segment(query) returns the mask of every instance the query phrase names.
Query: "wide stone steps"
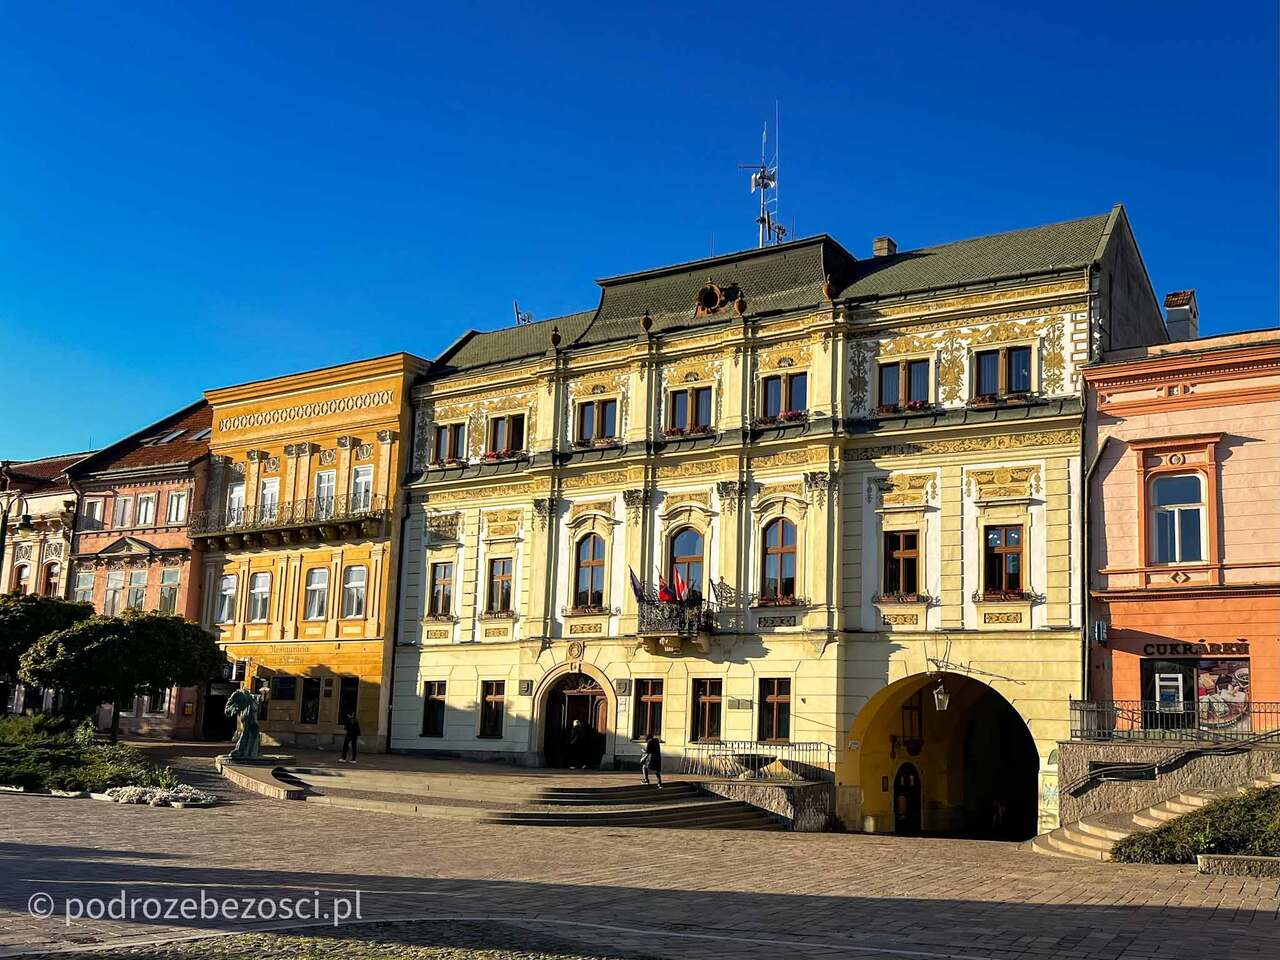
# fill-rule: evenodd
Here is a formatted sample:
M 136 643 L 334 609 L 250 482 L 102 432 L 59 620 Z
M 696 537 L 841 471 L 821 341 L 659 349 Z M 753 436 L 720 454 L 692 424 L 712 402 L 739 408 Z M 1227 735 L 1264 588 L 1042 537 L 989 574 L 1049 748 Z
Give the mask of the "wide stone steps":
M 1280 773 L 1272 773 L 1268 777 L 1255 779 L 1243 785 L 1186 792 L 1128 816 L 1117 814 L 1092 815 L 1034 838 L 1028 843 L 1028 848 L 1043 855 L 1072 859 L 1108 860 L 1114 843 L 1136 832 L 1153 829 L 1217 800 L 1244 794 L 1253 789 L 1273 787 L 1280 784 Z

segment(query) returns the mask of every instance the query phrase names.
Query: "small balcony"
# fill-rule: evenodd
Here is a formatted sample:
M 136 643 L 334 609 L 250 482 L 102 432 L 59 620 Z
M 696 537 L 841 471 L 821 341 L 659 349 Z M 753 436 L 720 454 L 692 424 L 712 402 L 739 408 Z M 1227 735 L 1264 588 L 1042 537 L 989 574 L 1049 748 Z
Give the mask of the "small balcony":
M 651 652 L 679 653 L 687 642 L 706 653 L 709 648 L 711 627 L 711 605 L 702 600 L 668 601 L 645 599 L 638 602 L 637 641 Z
M 386 496 L 355 493 L 340 497 L 318 497 L 289 502 L 265 503 L 253 506 L 200 511 L 193 514 L 190 521 L 191 536 L 206 539 L 211 549 L 237 548 L 241 546 L 271 546 L 317 540 L 333 540 L 363 536 L 379 536 L 385 533 L 389 510 Z

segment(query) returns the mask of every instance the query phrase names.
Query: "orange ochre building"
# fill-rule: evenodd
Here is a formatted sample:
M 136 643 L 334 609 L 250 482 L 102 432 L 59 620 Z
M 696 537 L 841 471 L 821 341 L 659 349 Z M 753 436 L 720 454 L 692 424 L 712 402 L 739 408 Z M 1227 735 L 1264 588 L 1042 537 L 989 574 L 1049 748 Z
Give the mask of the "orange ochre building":
M 1090 561 L 1088 679 L 1090 700 L 1114 714 L 1107 723 L 1240 734 L 1274 728 L 1280 712 L 1280 331 L 1268 330 L 1196 339 L 1197 316 L 1194 290 L 1167 297 L 1171 333 L 1186 325 L 1188 340 L 1107 353 L 1104 362 L 1084 369 L 1089 391 L 1086 456 Z

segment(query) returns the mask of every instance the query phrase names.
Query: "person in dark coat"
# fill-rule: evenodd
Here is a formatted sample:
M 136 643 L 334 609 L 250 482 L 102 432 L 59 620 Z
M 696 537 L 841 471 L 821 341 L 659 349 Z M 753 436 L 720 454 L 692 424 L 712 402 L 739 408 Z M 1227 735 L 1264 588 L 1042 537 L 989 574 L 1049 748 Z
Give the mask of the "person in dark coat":
M 346 717 L 343 723 L 345 733 L 340 760 L 339 762 L 347 762 L 347 753 L 349 748 L 351 755 L 350 762 L 355 763 L 357 755 L 358 741 L 361 731 L 358 721 L 354 713 Z
M 655 774 L 658 788 L 662 789 L 662 781 L 660 739 L 655 735 L 650 735 L 645 742 L 645 751 L 641 766 L 645 785 L 650 783 L 649 775 L 651 771 Z
M 567 746 L 567 755 L 569 769 L 586 768 L 587 733 L 580 719 L 575 719 L 572 724 Z

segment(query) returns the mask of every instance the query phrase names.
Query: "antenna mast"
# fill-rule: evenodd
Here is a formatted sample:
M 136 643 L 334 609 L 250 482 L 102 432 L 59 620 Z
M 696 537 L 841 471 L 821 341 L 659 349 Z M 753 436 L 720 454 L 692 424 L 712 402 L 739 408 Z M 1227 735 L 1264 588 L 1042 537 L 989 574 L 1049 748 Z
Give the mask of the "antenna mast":
M 759 194 L 759 212 L 756 222 L 758 226 L 758 247 L 762 248 L 783 241 L 787 235 L 787 230 L 778 220 L 778 162 L 776 110 L 775 105 L 775 147 L 772 162 L 768 158 L 768 126 L 766 121 L 762 134 L 760 162 L 751 164 L 739 164 L 737 168 L 752 171 L 750 180 L 751 192 Z

